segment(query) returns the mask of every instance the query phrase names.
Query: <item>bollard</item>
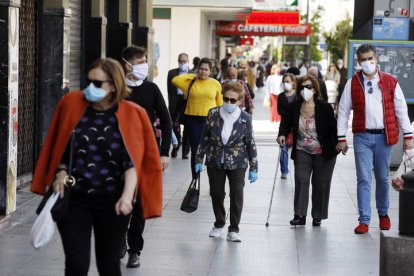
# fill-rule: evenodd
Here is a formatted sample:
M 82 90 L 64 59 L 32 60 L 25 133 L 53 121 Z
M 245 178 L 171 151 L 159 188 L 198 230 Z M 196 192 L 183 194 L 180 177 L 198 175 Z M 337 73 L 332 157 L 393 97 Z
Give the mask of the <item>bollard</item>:
M 410 171 L 402 175 L 402 179 L 404 180 L 404 184 L 403 188 L 399 192 L 399 230 L 400 234 L 409 235 L 414 235 L 414 171 Z

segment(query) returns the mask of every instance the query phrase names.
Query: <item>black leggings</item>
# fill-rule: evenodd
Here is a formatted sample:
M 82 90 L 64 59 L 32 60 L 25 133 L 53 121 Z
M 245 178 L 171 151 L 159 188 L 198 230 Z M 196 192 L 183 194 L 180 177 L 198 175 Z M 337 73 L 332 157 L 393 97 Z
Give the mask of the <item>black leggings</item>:
M 69 209 L 69 215 L 66 221 L 58 223 L 58 227 L 61 237 L 65 254 L 65 276 L 73 275 L 80 276 L 87 275 L 90 266 L 91 244 L 91 234 L 93 228 L 95 239 L 95 251 L 97 266 L 100 275 L 116 276 L 121 274 L 119 253 L 122 242 L 129 220 L 129 216 L 116 215 L 114 205 L 105 209 L 95 209 L 71 202 Z

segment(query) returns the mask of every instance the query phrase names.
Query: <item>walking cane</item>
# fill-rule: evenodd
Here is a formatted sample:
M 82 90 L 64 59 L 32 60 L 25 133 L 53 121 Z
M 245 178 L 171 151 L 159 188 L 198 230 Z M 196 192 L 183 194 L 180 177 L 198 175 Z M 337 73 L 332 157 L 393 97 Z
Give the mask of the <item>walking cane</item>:
M 272 191 L 271 198 L 270 202 L 269 207 L 267 218 L 267 221 L 265 225 L 267 228 L 269 225 L 269 221 L 270 215 L 272 204 L 274 194 L 275 186 L 277 178 L 278 171 L 280 160 L 280 156 L 283 146 L 284 145 L 280 145 L 280 147 L 278 155 L 276 169 L 275 176 L 274 178 Z

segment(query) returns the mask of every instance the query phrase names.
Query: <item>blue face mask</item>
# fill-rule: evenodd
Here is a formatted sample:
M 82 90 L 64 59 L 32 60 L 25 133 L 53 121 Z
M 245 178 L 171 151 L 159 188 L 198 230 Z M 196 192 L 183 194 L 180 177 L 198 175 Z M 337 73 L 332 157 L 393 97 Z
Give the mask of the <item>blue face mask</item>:
M 224 102 L 222 106 L 225 112 L 226 111 L 228 113 L 232 113 L 236 110 L 237 106 L 237 104 L 233 104 Z
M 107 94 L 105 90 L 101 88 L 98 88 L 91 83 L 90 83 L 88 87 L 85 88 L 83 92 L 85 96 L 86 99 L 90 102 L 98 102 L 105 98 Z

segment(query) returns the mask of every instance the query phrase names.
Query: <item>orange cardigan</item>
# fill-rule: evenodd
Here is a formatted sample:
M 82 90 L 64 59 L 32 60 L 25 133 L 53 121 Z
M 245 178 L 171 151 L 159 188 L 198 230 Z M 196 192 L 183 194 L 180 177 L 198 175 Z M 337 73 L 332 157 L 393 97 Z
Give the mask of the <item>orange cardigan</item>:
M 148 218 L 161 216 L 162 212 L 162 170 L 158 148 L 150 121 L 145 110 L 137 105 L 129 101 L 123 100 L 118 104 L 118 109 L 116 115 L 120 132 L 127 150 L 134 165 L 138 179 L 135 195 L 136 197 L 139 185 L 139 193 L 141 200 L 143 217 Z M 51 184 L 54 178 L 56 169 L 60 163 L 66 147 L 69 141 L 71 132 L 79 122 L 90 103 L 85 99 L 81 91 L 75 91 L 65 95 L 59 102 L 54 114 L 34 172 L 33 180 L 31 186 L 31 191 L 40 194 L 44 194 L 47 186 Z

